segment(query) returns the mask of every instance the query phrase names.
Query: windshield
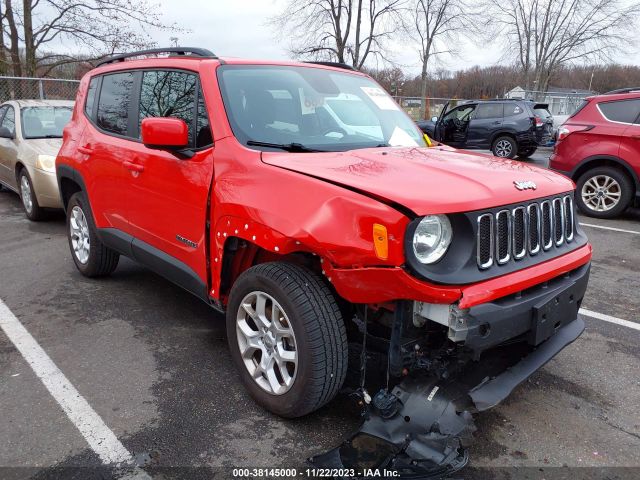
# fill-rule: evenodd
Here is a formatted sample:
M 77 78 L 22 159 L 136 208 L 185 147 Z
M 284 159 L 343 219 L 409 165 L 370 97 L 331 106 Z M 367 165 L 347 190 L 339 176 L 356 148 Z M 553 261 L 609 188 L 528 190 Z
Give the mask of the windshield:
M 25 107 L 21 109 L 22 127 L 22 134 L 25 139 L 44 138 L 61 138 L 65 126 L 69 121 L 73 110 L 69 107 L 61 107 L 41 106 L 39 107 Z
M 289 147 L 293 144 L 297 147 L 296 151 L 306 151 L 302 148 L 314 151 L 342 151 L 380 146 L 426 146 L 420 130 L 383 89 L 369 78 L 363 76 L 309 67 L 227 65 L 218 69 L 218 75 L 225 108 L 235 135 L 242 143 L 263 148 Z

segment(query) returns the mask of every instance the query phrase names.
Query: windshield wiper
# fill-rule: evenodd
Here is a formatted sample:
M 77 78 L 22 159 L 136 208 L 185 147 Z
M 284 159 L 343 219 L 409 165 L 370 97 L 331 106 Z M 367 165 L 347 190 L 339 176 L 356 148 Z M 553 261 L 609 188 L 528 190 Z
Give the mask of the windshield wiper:
M 323 150 L 311 148 L 299 143 L 294 142 L 286 144 L 273 143 L 258 141 L 250 140 L 245 143 L 251 146 L 255 146 L 281 149 L 290 152 L 326 152 L 326 150 Z

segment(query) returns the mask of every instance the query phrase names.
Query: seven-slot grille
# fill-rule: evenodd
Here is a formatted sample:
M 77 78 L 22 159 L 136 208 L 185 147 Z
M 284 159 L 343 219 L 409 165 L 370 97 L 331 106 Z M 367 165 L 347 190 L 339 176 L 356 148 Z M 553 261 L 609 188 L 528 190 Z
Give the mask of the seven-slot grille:
M 486 213 L 478 215 L 477 246 L 477 261 L 479 268 L 486 269 L 496 264 L 500 265 L 505 264 L 512 260 L 520 260 L 528 254 L 532 256 L 537 254 L 541 251 L 547 251 L 554 246 L 559 247 L 565 242 L 571 242 L 574 237 L 574 209 L 572 196 L 566 196 L 501 210 L 496 213 Z

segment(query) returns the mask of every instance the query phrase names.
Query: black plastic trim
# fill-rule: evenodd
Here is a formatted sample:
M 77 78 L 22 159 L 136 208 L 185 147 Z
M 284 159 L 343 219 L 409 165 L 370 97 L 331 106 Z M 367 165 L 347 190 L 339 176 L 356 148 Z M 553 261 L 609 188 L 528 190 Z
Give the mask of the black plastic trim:
M 98 236 L 105 245 L 121 254 L 131 258 L 211 305 L 207 286 L 191 268 L 179 260 L 145 242 L 115 228 L 103 228 L 98 230 Z
M 434 264 L 427 265 L 421 264 L 413 254 L 412 239 L 418 224 L 423 217 L 415 218 L 407 227 L 404 244 L 406 261 L 405 267 L 414 276 L 420 279 L 440 284 L 451 285 L 464 285 L 486 280 L 527 268 L 543 262 L 563 255 L 581 247 L 587 243 L 587 239 L 578 222 L 574 222 L 575 231 L 573 240 L 554 247 L 546 251 L 541 251 L 532 256 L 528 254 L 518 260 L 513 260 L 501 265 L 495 264 L 483 270 L 478 268 L 476 252 L 477 219 L 479 215 L 486 213 L 495 214 L 504 209 L 513 209 L 519 206 L 527 206 L 533 203 L 540 203 L 545 200 L 563 197 L 573 192 L 564 192 L 552 196 L 529 200 L 522 202 L 469 212 L 452 214 L 448 215 L 453 231 L 452 241 L 446 253 L 442 259 Z M 574 201 L 574 219 L 577 217 Z
M 603 161 L 610 161 L 615 163 L 624 169 L 626 173 L 630 174 L 635 184 L 637 194 L 640 190 L 640 179 L 634 170 L 626 161 L 619 157 L 608 155 L 593 155 L 582 160 L 569 172 L 561 172 L 573 179 L 574 181 L 578 180 L 575 177 L 577 172 L 586 165 L 592 162 Z
M 87 196 L 88 194 L 85 183 L 81 174 L 74 168 L 70 166 L 62 164 L 56 166 L 56 172 L 58 188 L 61 199 L 64 200 L 62 196 L 62 189 L 61 180 L 64 178 L 71 180 L 75 183 L 80 186 L 81 189 Z M 63 203 L 63 208 L 66 214 L 66 204 Z

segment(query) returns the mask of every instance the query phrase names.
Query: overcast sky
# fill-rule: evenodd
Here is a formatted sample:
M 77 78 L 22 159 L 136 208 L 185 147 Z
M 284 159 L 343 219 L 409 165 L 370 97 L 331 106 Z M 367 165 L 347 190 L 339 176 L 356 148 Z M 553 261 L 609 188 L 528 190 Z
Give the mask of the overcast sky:
M 160 0 L 164 14 L 163 18 L 166 23 L 172 22 L 190 29 L 191 33 L 151 33 L 155 41 L 161 46 L 169 45 L 171 36 L 178 36 L 180 46 L 195 46 L 207 48 L 219 55 L 251 58 L 278 59 L 290 58 L 287 50 L 289 45 L 288 39 L 278 36 L 267 22 L 270 17 L 280 12 L 284 4 L 283 0 Z M 463 45 L 457 58 L 441 58 L 439 66 L 451 70 L 460 70 L 474 65 L 487 66 L 501 62 L 502 46 L 497 44 L 478 45 L 478 43 L 470 43 Z M 418 73 L 417 54 L 415 50 L 403 45 L 393 45 L 393 59 L 413 72 Z M 640 64 L 637 52 L 620 52 L 611 60 L 625 63 Z

